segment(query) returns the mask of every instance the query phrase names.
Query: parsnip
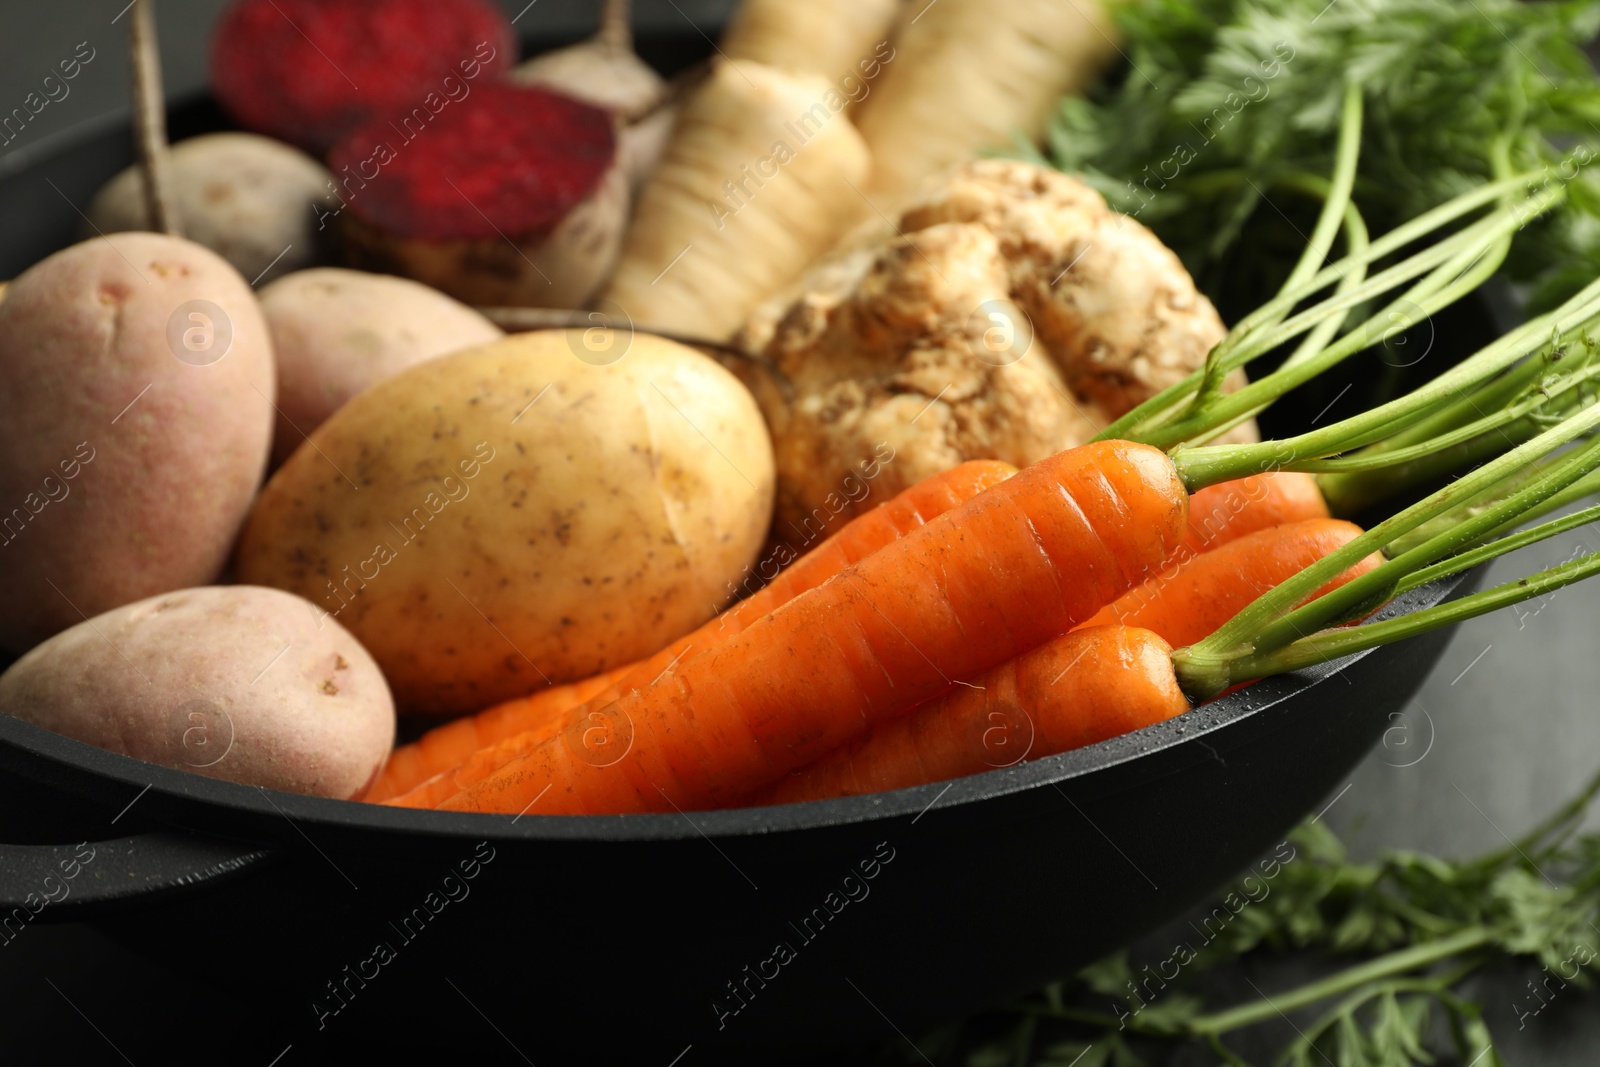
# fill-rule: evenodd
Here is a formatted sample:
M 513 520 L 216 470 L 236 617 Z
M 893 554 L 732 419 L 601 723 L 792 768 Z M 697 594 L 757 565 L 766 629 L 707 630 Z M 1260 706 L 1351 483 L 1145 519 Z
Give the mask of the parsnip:
M 903 0 L 814 0 L 804 4 L 789 0 L 745 0 L 737 8 L 721 40 L 720 49 L 729 58 L 751 60 L 796 73 L 812 73 L 834 80 L 866 74 L 860 64 L 871 60 L 878 45 L 886 42 Z
M 636 323 L 718 339 L 731 335 L 761 300 L 791 281 L 866 209 L 856 190 L 864 183 L 869 163 L 866 147 L 843 111 L 847 99 L 822 77 L 794 75 L 752 61 L 717 61 L 707 81 L 688 100 L 665 157 L 643 190 L 621 260 L 600 304 L 613 303 Z
M 914 0 L 903 11 L 893 39 L 896 53 L 855 117 L 875 163 L 868 197 L 884 213 L 892 213 L 923 179 L 984 150 L 1008 146 L 1017 133 L 1037 139 L 1061 95 L 1089 86 L 1115 51 L 1114 28 L 1100 0 Z

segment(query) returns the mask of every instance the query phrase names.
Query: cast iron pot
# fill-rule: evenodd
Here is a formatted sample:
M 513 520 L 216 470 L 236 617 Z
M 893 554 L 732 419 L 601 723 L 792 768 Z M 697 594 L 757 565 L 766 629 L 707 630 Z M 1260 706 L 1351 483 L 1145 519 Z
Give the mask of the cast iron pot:
M 1040 985 L 1175 917 L 1269 850 L 1350 772 L 1416 690 L 1449 639 L 1442 631 L 1294 675 L 1268 680 L 1169 722 L 1094 746 L 960 780 L 867 797 L 759 810 L 589 818 L 484 816 L 394 809 L 265 791 L 142 763 L 0 716 L 0 874 L 0 940 L 31 922 L 87 919 L 148 955 L 240 997 L 260 1023 L 233 1036 L 237 1056 L 265 1063 L 288 1047 L 362 1050 L 378 1034 L 421 1051 L 458 1049 L 468 1033 L 481 1063 L 486 1022 L 506 1042 L 488 1041 L 511 1061 L 669 1064 L 778 1059 L 905 1035 Z M 0 176 L 0 278 L 76 239 L 78 204 L 129 159 L 125 122 L 107 120 L 12 157 Z M 175 110 L 170 124 L 178 137 L 220 125 L 215 109 L 203 102 Z M 1438 602 L 1466 583 L 1442 582 L 1405 596 L 1387 614 Z M 1315 407 L 1285 405 L 1279 425 L 1304 424 Z M 695 38 L 655 48 L 693 50 Z
M 602 817 L 489 816 L 396 809 L 265 791 L 142 763 L 0 716 L 0 802 L 12 840 L 55 833 L 57 843 L 0 845 L 0 915 L 67 884 L 69 895 L 39 912 L 40 920 L 94 917 L 115 936 L 257 1002 L 279 1047 L 383 1032 L 446 1045 L 490 1021 L 535 1063 L 593 1060 L 666 1065 L 688 1048 L 697 1062 L 772 1058 L 906 1034 L 1040 985 L 1173 918 L 1272 848 L 1347 775 L 1415 691 L 1448 640 L 1442 631 L 1319 668 L 1262 682 L 1170 721 L 1094 746 L 959 780 L 871 796 L 765 809 Z M 1439 601 L 1448 589 L 1434 585 L 1403 598 L 1390 612 Z

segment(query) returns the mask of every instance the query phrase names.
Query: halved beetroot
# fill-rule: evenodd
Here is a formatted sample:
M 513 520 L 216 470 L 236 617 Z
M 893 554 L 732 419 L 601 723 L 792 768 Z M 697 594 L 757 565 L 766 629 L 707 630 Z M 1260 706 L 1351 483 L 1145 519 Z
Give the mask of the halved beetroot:
M 576 307 L 600 285 L 615 260 L 627 214 L 627 181 L 618 164 L 615 120 L 608 112 L 547 90 L 501 83 L 477 85 L 469 96 L 434 113 L 412 113 L 399 121 L 376 117 L 343 137 L 328 155 L 338 193 L 343 200 L 339 222 L 354 265 L 409 275 L 473 304 Z
M 471 91 L 512 67 L 517 60 L 517 39 L 502 9 L 487 0 L 240 0 L 226 11 L 213 34 L 210 59 L 213 88 L 222 105 L 246 128 L 321 152 L 358 124 L 372 116 L 406 114 L 433 95 L 441 99 Z

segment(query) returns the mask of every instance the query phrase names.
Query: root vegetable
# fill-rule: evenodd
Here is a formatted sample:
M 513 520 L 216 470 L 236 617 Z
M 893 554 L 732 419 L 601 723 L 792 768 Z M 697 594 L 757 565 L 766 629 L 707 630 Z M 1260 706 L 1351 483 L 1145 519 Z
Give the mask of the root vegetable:
M 789 282 L 830 245 L 864 207 L 854 188 L 864 181 L 869 159 L 861 139 L 842 112 L 846 99 L 820 77 L 791 75 L 750 61 L 718 61 L 708 79 L 687 100 L 665 157 L 642 191 L 624 252 L 603 300 L 618 306 L 637 323 L 722 339 L 733 333 L 757 304 Z
M 528 708 L 538 705 L 553 709 L 576 706 L 609 687 L 637 665 L 629 664 L 579 681 L 544 688 L 529 696 L 505 702 L 480 712 L 446 722 L 427 731 L 414 742 L 395 748 L 381 773 L 363 799 L 372 803 L 388 802 L 416 790 L 473 757 L 494 739 L 513 735 L 522 728 Z M 441 799 L 447 799 L 459 789 L 451 787 Z
M 970 686 L 957 687 L 902 718 L 884 723 L 784 779 L 753 802 L 761 805 L 791 803 L 891 790 L 975 774 L 1099 742 L 1180 715 L 1190 707 L 1171 670 L 1171 645 L 1156 633 L 1135 627 L 1099 625 L 1080 629 L 1050 641 L 985 674 Z
M 482 0 L 240 0 L 229 7 L 215 29 L 210 52 L 211 82 L 221 105 L 244 127 L 321 153 L 370 117 L 399 122 L 419 108 L 436 113 L 474 79 L 485 80 L 515 64 L 517 43 L 512 26 L 497 5 Z
M 770 520 L 771 460 L 766 431 L 749 393 L 716 362 L 681 345 L 642 334 L 606 337 L 614 357 L 604 365 L 590 361 L 582 330 L 524 333 L 417 365 L 360 393 L 313 432 L 266 485 L 239 541 L 235 564 L 241 581 L 289 590 L 312 600 L 357 635 L 383 668 L 403 712 L 452 716 L 631 662 L 696 628 L 722 607 L 762 544 Z
M 806 591 L 817 586 L 881 548 L 1015 473 L 1011 465 L 988 461 L 974 461 L 923 482 L 856 519 L 778 575 L 776 579 L 696 630 L 629 668 L 607 675 L 605 686 L 585 692 L 575 687 L 556 687 L 496 707 L 430 732 L 419 741 L 418 747 L 438 751 L 442 757 L 455 751 L 457 739 L 468 732 L 480 739 L 474 750 L 450 762 L 432 761 L 433 770 L 412 780 L 397 803 L 403 806 L 434 807 L 559 731 L 568 720 L 599 710 L 625 692 L 650 683 L 685 657 L 698 655 Z M 405 765 L 419 768 L 419 761 L 407 759 Z M 430 746 L 429 741 L 436 733 L 441 738 Z
M 145 761 L 242 784 L 341 799 L 360 797 L 379 772 L 395 734 L 395 711 L 388 687 L 372 658 L 341 625 L 318 619 L 314 606 L 287 593 L 258 587 L 226 586 L 178 590 L 129 604 L 81 622 L 31 650 L 0 676 L 0 711 L 72 738 Z
M 337 174 L 376 172 L 370 180 L 344 184 L 347 202 L 339 218 L 350 265 L 412 277 L 472 305 L 579 307 L 603 281 L 615 260 L 628 213 L 627 177 L 617 164 L 613 118 L 600 109 L 540 88 L 485 84 L 442 114 L 412 140 L 405 140 L 387 120 L 377 120 L 350 133 L 330 153 L 330 165 Z
M 1359 536 L 1362 528 L 1343 520 L 1320 517 L 1262 529 L 1180 562 L 1119 597 L 1082 625 L 1120 625 L 1140 627 L 1155 632 L 1174 647 L 1188 645 L 1205 638 L 1264 593 Z M 1308 600 L 1330 591 L 1378 567 L 1383 561 L 1382 555 L 1374 552 L 1322 586 Z
M 320 260 L 323 242 L 317 226 L 318 206 L 326 210 L 332 175 L 314 159 L 282 142 L 249 133 L 225 132 L 193 137 L 174 146 L 168 152 L 177 220 L 185 236 L 222 256 L 247 280 L 262 281 L 311 266 Z M 99 190 L 86 211 L 85 235 L 151 229 L 138 166 L 123 170 Z
M 1037 141 L 1063 94 L 1088 87 L 1115 53 L 1114 28 L 1100 0 L 942 0 L 936 3 L 907 3 L 893 37 L 896 56 L 860 109 L 857 122 L 874 160 L 869 196 L 880 211 L 893 212 L 920 182 L 985 150 L 1010 146 L 1018 134 Z
M 479 313 L 426 286 L 408 279 L 335 268 L 321 268 L 289 274 L 262 288 L 258 297 L 272 337 L 280 384 L 272 461 L 280 464 L 320 424 L 359 392 L 412 366 L 456 350 L 486 344 L 504 334 Z
M 158 593 L 215 582 L 255 494 L 266 464 L 273 419 L 274 371 L 268 330 L 246 281 L 216 254 L 190 241 L 156 234 L 126 233 L 76 244 L 36 264 L 11 283 L 0 309 L 0 550 L 0 646 L 19 651 L 87 617 Z
M 735 10 L 719 44 L 720 53 L 734 60 L 749 60 L 796 73 L 819 75 L 833 82 L 860 74 L 872 78 L 861 64 L 882 58 L 874 54 L 879 44 L 886 44 L 902 0 L 822 0 L 801 5 L 787 0 L 744 0 Z
M 1260 530 L 1311 519 L 1326 519 L 1331 515 L 1314 476 L 1293 471 L 1267 471 L 1233 481 L 1210 486 L 1192 494 L 1188 530 L 1174 558 L 1179 562 Z
M 1076 179 L 1022 162 L 986 159 L 958 168 L 895 221 L 859 235 L 823 260 L 797 285 L 756 312 L 738 338 L 743 347 L 768 358 L 794 385 L 789 396 L 750 378 L 773 432 L 779 472 L 777 531 L 812 513 L 856 463 L 889 444 L 895 457 L 883 476 L 891 493 L 969 458 L 996 458 L 1022 467 L 1089 439 L 1115 417 L 1202 365 L 1209 349 L 1225 335 L 1221 320 L 1172 253 L 1140 224 L 1110 210 L 1099 195 Z
M 618 120 L 618 157 L 635 190 L 649 176 L 662 156 L 678 109 L 664 103 L 669 88 L 665 80 L 634 52 L 628 22 L 629 0 L 607 0 L 599 33 L 590 39 L 528 59 L 512 72 L 511 79 L 520 84 L 535 85 L 556 91 L 611 112 Z
M 734 802 L 949 688 L 953 679 L 974 679 L 1085 620 L 1158 566 L 1178 544 L 1185 528 L 1188 496 L 1171 459 L 1149 447 L 1110 440 L 1063 452 L 1019 473 L 881 549 L 851 568 L 598 712 L 595 723 L 580 721 L 443 805 L 448 810 L 518 812 L 540 797 L 537 814 L 607 813 L 700 808 Z

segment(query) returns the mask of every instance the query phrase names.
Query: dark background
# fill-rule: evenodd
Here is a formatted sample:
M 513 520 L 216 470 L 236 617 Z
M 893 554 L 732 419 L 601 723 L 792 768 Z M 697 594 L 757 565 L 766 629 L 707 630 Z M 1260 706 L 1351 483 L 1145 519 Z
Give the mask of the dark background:
M 1332 795 L 1325 819 L 1365 856 L 1392 845 L 1457 857 L 1500 847 L 1572 795 L 1600 765 L 1600 590 L 1587 584 L 1557 593 L 1546 601 L 1467 623 L 1412 705 L 1343 790 Z M 238 1054 L 216 1044 L 216 1020 L 234 1007 L 206 1001 L 203 974 L 159 974 L 85 925 L 40 923 L 0 951 L 0 1062 L 33 1062 L 23 1048 L 53 1049 L 52 1058 L 75 1064 L 173 1062 L 256 1062 L 254 1050 L 272 1044 L 258 1034 L 237 1043 Z M 80 0 L 54 4 L 5 0 L 0 3 L 0 113 L 16 105 L 83 41 L 97 53 L 61 101 L 51 103 L 0 155 L 0 170 L 20 166 L 83 123 L 124 123 L 129 90 L 126 42 L 125 0 Z M 1511 1008 L 1528 976 L 1506 972 L 1477 989 L 1508 1063 L 1558 1066 L 1596 1063 L 1600 1039 L 1600 996 L 1570 995 L 1519 1031 Z M 224 0 L 159 0 L 159 33 L 168 97 L 176 100 L 205 88 L 205 40 Z M 517 0 L 504 4 L 523 35 L 576 40 L 593 30 L 597 5 L 583 0 Z M 636 0 L 635 28 L 692 26 L 714 38 L 731 0 Z M 1586 527 L 1494 565 L 1490 583 L 1600 547 L 1600 532 Z M 462 1034 L 461 1059 L 496 1061 L 511 1052 L 487 1026 L 481 1034 Z M 315 1062 L 313 1050 L 293 1049 L 282 1066 Z M 1289 978 L 1272 968 L 1257 979 L 1266 990 Z M 147 1059 L 153 1034 L 172 1055 Z M 625 1003 L 613 1004 L 615 1025 L 626 1025 Z M 1197 1053 L 1183 1063 L 1210 1063 L 1211 1056 Z M 543 1067 L 537 1047 L 520 1050 Z

